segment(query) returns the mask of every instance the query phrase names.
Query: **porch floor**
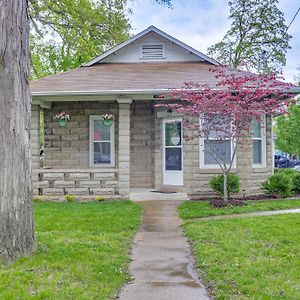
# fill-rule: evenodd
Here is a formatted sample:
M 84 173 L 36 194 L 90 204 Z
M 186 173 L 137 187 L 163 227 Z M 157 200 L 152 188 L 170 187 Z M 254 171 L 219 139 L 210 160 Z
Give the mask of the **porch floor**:
M 151 189 L 147 188 L 135 188 L 130 190 L 129 198 L 134 201 L 138 201 L 157 200 L 159 201 L 164 200 L 179 200 L 181 201 L 188 200 L 188 195 L 185 193 L 180 192 L 172 193 L 164 193 L 158 192 L 154 189 L 156 188 Z

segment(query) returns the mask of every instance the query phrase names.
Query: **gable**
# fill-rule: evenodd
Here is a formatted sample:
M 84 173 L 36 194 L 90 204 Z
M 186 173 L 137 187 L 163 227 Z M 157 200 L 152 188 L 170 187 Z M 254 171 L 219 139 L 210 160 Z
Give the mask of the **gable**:
M 135 42 L 131 43 L 110 55 L 102 60 L 101 62 L 106 63 L 134 63 L 154 61 L 157 62 L 159 61 L 164 62 L 203 61 L 205 60 L 185 49 L 164 38 L 153 32 L 150 32 Z
M 215 65 L 219 63 L 211 58 L 178 40 L 153 26 L 150 27 L 101 55 L 83 65 L 87 67 L 101 63 L 131 63 L 154 62 L 204 62 Z

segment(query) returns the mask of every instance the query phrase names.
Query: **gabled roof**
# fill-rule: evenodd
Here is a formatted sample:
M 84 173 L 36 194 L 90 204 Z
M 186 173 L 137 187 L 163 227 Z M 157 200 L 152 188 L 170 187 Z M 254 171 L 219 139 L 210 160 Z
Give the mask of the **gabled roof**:
M 172 42 L 182 48 L 192 53 L 197 56 L 202 60 L 210 63 L 214 65 L 218 65 L 219 63 L 215 60 L 214 59 L 209 57 L 201 52 L 195 49 L 180 41 L 159 29 L 152 25 L 151 26 L 127 40 L 113 48 L 107 51 L 101 55 L 86 63 L 82 66 L 88 67 L 101 62 L 104 59 L 122 48 L 125 47 L 131 43 L 143 37 L 149 33 L 153 32 L 166 39 Z

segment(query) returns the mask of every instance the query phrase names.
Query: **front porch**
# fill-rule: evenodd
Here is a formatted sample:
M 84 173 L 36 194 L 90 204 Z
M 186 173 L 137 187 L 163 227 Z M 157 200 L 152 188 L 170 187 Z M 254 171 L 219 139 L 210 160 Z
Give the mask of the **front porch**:
M 102 195 L 108 197 L 137 197 L 158 199 L 174 197 L 187 198 L 187 194 L 160 193 L 156 191 L 165 190 L 163 168 L 163 119 L 170 118 L 170 114 L 159 111 L 154 107 L 155 100 L 144 100 L 134 101 L 129 98 L 120 98 L 114 101 L 66 101 L 52 102 L 51 106 L 44 108 L 44 160 L 40 161 L 40 112 L 42 108 L 38 105 L 32 105 L 32 135 L 33 185 L 35 195 L 59 197 L 69 194 L 79 196 L 83 198 L 90 196 Z M 95 135 L 92 123 L 95 116 L 99 116 L 106 113 L 114 115 L 114 122 L 111 133 L 110 150 L 111 159 L 107 165 L 95 164 L 97 159 L 103 154 L 97 151 L 97 157 L 92 153 L 94 146 L 92 137 Z M 65 128 L 60 126 L 53 116 L 62 111 L 68 112 L 72 118 Z M 172 191 L 182 192 L 183 188 L 182 184 L 172 187 Z

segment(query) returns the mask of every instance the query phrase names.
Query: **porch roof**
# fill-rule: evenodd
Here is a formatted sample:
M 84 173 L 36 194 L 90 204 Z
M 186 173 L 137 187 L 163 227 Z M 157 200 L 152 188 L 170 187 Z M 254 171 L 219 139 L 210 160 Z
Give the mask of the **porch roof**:
M 98 64 L 87 67 L 82 67 L 69 71 L 47 77 L 30 83 L 31 92 L 33 96 L 38 95 L 78 94 L 95 93 L 110 93 L 114 92 L 123 93 L 134 91 L 135 92 L 167 91 L 170 89 L 182 88 L 185 82 L 198 82 L 212 86 L 215 86 L 217 80 L 209 70 L 213 65 L 201 62 L 171 62 L 169 63 L 108 63 Z
M 213 66 L 205 62 L 175 62 L 163 63 L 107 63 L 97 64 L 87 67 L 81 67 L 70 71 L 57 74 L 34 81 L 30 82 L 31 93 L 33 96 L 76 95 L 90 95 L 97 94 L 101 95 L 120 94 L 158 94 L 169 93 L 171 89 L 181 89 L 185 82 L 195 82 L 207 85 L 214 88 L 218 80 L 213 72 L 208 71 Z M 300 93 L 300 87 L 293 86 L 288 92 L 298 94 Z

